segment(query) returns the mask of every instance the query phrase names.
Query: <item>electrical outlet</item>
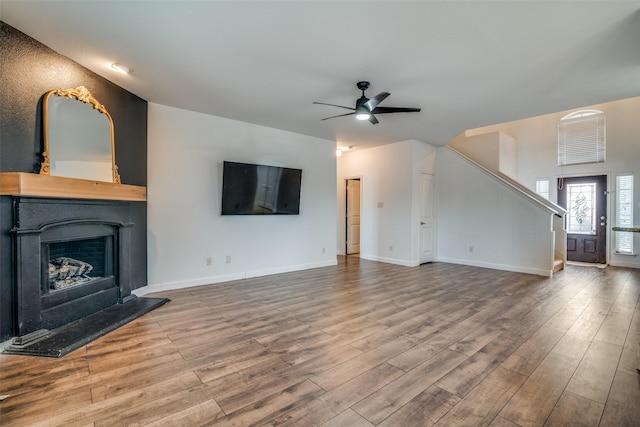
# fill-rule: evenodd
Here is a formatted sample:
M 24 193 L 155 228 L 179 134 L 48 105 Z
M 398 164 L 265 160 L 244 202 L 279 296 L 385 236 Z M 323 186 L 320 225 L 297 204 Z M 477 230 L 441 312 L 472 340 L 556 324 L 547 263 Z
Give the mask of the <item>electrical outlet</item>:
M 473 246 L 469 246 L 468 250 L 471 254 L 472 253 L 474 252 L 474 248 Z
M 208 266 L 212 265 L 213 259 L 212 261 L 212 257 L 207 257 L 206 260 L 206 265 Z
M 231 256 L 227 255 L 226 258 L 226 263 L 231 263 Z
M 326 248 L 323 247 L 322 249 L 322 253 L 325 254 L 326 252 Z
M 389 251 L 393 251 L 393 247 L 391 244 L 389 247 Z

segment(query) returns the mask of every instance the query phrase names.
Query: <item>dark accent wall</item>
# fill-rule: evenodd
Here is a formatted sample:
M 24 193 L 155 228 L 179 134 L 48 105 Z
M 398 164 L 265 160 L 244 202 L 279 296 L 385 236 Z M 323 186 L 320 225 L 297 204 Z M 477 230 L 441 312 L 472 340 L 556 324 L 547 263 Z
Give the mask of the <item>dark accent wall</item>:
M 52 89 L 86 86 L 91 93 L 110 112 L 114 123 L 116 164 L 123 184 L 146 186 L 147 148 L 147 102 L 1 21 L 0 22 L 0 172 L 34 172 L 39 170 L 42 148 L 42 124 L 41 103 L 43 94 Z M 15 336 L 13 279 L 12 242 L 9 231 L 13 226 L 13 201 L 11 197 L 0 196 L 0 342 Z M 131 287 L 135 289 L 147 285 L 146 242 L 146 202 L 131 202 L 132 218 L 135 224 L 132 230 L 131 248 L 133 271 Z

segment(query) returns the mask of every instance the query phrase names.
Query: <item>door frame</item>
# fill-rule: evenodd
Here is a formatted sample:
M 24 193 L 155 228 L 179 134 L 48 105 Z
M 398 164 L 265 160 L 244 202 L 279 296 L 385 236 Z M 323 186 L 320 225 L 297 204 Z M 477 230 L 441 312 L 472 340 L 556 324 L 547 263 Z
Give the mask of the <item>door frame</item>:
M 348 180 L 358 180 L 360 183 L 360 198 L 359 196 L 360 204 L 360 230 L 362 229 L 362 221 L 363 191 L 363 180 L 362 176 L 350 176 L 343 179 L 344 190 L 343 192 L 344 210 L 342 213 L 343 217 L 342 220 L 344 232 L 342 238 L 342 242 L 343 252 L 346 257 L 348 254 L 348 244 L 347 240 L 348 234 L 348 194 L 347 196 L 348 188 Z M 361 230 L 360 232 L 360 246 L 362 243 L 362 236 Z M 360 253 L 362 248 L 360 248 Z
M 606 176 L 607 181 L 606 188 L 606 193 L 607 197 L 606 202 L 606 216 L 607 220 L 605 241 L 606 245 L 605 254 L 605 264 L 592 264 L 595 265 L 601 265 L 605 266 L 609 265 L 610 259 L 610 246 L 612 230 L 611 229 L 612 225 L 611 208 L 611 197 L 608 197 L 612 194 L 611 189 L 611 172 L 604 172 L 592 171 L 594 172 L 577 173 L 557 175 L 555 181 L 554 191 L 555 193 L 555 202 L 558 203 L 558 179 L 578 178 L 594 176 Z M 565 258 L 566 256 L 566 248 L 565 250 Z

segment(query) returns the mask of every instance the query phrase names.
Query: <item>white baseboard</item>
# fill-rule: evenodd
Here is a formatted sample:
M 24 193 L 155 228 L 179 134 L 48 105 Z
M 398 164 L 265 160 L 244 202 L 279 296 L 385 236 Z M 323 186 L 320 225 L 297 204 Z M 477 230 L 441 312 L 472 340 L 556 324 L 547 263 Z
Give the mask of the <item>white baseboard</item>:
M 547 277 L 551 277 L 553 273 L 553 270 L 548 270 L 536 268 L 522 266 L 499 264 L 475 261 L 466 259 L 444 258 L 440 257 L 436 261 L 441 262 L 472 266 L 485 268 L 531 274 Z
M 640 264 L 636 262 L 629 262 L 617 260 L 610 260 L 609 265 L 611 266 L 629 268 L 633 268 L 637 269 L 640 268 Z
M 143 296 L 152 293 L 169 290 L 174 290 L 225 282 L 250 278 L 310 269 L 337 265 L 337 260 L 333 260 L 297 265 L 280 267 L 262 270 L 256 270 L 225 275 L 213 276 L 187 280 L 152 284 L 133 290 L 132 293 L 138 296 Z
M 182 281 L 168 282 L 152 284 L 133 290 L 132 293 L 140 297 L 150 293 L 171 290 L 181 289 L 229 281 L 245 279 L 245 273 L 235 273 L 237 274 L 224 275 L 207 277 Z
M 305 270 L 310 269 L 337 265 L 337 260 L 333 260 L 329 261 L 323 261 L 291 266 L 280 267 L 262 270 L 257 270 L 246 272 L 246 278 L 258 277 L 297 271 Z
M 398 259 L 383 257 L 372 255 L 362 254 L 358 255 L 363 259 L 380 262 L 399 265 L 409 267 L 415 267 L 419 265 L 419 261 L 409 261 Z

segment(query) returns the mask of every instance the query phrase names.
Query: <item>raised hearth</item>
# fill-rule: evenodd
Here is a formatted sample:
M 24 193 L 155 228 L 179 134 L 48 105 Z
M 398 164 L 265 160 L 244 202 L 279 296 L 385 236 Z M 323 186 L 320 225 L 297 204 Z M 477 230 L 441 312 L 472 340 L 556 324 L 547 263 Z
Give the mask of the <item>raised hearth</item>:
M 17 339 L 5 349 L 4 353 L 10 354 L 51 357 L 61 357 L 116 329 L 164 304 L 170 301 L 165 298 L 152 298 L 144 297 L 135 299 L 125 304 L 116 304 L 50 331 L 42 330 Z

